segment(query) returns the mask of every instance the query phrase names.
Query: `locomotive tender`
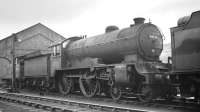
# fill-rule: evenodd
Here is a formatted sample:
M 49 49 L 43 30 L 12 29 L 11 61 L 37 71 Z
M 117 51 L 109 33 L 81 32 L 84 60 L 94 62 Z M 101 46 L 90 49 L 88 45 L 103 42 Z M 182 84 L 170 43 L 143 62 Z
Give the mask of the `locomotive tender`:
M 72 37 L 67 39 L 61 43 L 51 46 L 52 52 L 50 53 L 38 53 L 24 57 L 20 64 L 21 66 L 21 73 L 20 82 L 22 87 L 48 88 L 57 88 L 62 94 L 66 95 L 77 90 L 78 87 L 85 97 L 93 97 L 94 95 L 103 93 L 110 96 L 114 99 L 119 99 L 122 95 L 130 93 L 139 97 L 140 100 L 144 101 L 148 101 L 164 93 L 167 89 L 165 88 L 169 77 L 162 72 L 166 69 L 160 62 L 159 57 L 163 48 L 163 42 L 162 35 L 157 26 L 150 23 L 144 23 L 144 18 L 134 18 L 135 24 L 132 24 L 130 27 L 119 30 L 116 26 L 110 26 L 106 28 L 106 32 L 107 33 L 87 38 L 77 37 Z
M 191 16 L 187 16 L 183 17 L 178 20 L 178 24 L 177 26 L 170 29 L 171 31 L 171 37 L 172 57 L 172 64 L 171 77 L 172 83 L 180 90 L 178 90 L 182 97 L 188 97 L 195 96 L 195 99 L 198 99 L 200 95 L 200 90 L 199 92 L 200 86 L 200 36 L 200 11 L 196 11 L 191 14 Z

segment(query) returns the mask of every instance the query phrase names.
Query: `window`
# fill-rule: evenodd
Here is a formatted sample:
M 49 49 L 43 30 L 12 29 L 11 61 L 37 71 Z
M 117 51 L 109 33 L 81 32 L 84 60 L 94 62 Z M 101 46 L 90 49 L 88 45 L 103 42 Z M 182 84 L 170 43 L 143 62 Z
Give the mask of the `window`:
M 60 44 L 58 45 L 56 45 L 52 47 L 53 52 L 52 55 L 55 56 L 60 56 L 61 54 L 61 48 Z

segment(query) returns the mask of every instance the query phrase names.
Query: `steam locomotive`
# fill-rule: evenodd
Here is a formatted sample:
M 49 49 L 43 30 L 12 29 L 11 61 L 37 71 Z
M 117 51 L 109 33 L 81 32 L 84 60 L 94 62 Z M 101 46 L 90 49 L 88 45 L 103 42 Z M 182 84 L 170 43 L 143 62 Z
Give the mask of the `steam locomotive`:
M 167 69 L 160 61 L 159 58 L 163 48 L 163 36 L 157 26 L 151 23 L 144 23 L 145 18 L 134 18 L 135 24 L 130 25 L 128 28 L 120 29 L 115 26 L 108 26 L 104 34 L 99 35 L 87 38 L 77 37 L 71 37 L 58 44 L 53 45 L 50 47 L 51 53 L 37 52 L 31 54 L 25 55 L 20 63 L 21 76 L 19 77 L 21 88 L 45 88 L 49 90 L 54 89 L 65 95 L 77 91 L 81 91 L 82 94 L 87 97 L 92 97 L 96 95 L 103 94 L 110 96 L 116 100 L 125 95 L 131 95 L 136 96 L 142 101 L 149 101 L 156 97 L 161 96 L 167 91 L 169 76 L 163 72 Z

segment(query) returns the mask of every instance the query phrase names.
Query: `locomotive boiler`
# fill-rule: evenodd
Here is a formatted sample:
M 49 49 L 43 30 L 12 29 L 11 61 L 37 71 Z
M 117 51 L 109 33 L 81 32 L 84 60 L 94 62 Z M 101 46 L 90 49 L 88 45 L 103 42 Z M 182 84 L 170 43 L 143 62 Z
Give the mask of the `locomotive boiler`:
M 66 52 L 70 60 L 85 59 L 85 57 L 95 58 L 99 58 L 105 64 L 107 64 L 120 63 L 124 61 L 127 62 L 150 61 L 158 61 L 159 59 L 160 54 L 162 51 L 163 44 L 162 41 L 162 36 L 160 32 L 156 26 L 152 24 L 143 24 L 143 18 L 135 18 L 136 24 L 128 28 L 122 29 L 123 30 L 119 30 L 109 31 L 111 32 L 106 31 L 107 33 L 89 38 L 76 41 L 72 43 L 68 46 L 66 48 Z M 74 64 L 76 63 L 70 62 L 67 63 L 70 64 Z M 77 65 L 68 65 L 71 66 L 79 66 Z M 107 30 L 110 28 L 108 27 L 107 26 Z M 112 27 L 114 26 L 109 26 Z

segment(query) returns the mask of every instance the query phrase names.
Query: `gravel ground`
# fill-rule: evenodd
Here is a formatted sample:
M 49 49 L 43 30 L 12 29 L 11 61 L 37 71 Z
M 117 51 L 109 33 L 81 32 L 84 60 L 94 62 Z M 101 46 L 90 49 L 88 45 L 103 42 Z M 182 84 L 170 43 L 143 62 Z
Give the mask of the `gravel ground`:
M 0 112 L 46 112 L 44 110 L 36 109 L 29 107 L 20 105 L 16 105 L 11 103 L 3 102 L 0 101 Z

